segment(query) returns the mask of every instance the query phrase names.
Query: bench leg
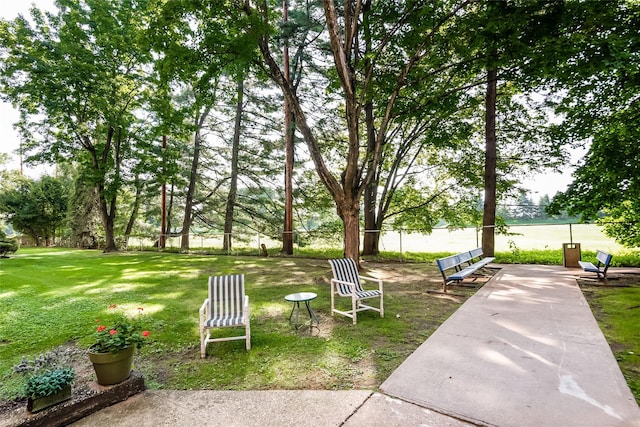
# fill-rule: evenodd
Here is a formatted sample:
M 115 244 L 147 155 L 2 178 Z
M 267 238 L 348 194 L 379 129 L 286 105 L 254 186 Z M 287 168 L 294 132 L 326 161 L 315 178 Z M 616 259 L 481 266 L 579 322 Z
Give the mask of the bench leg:
M 427 293 L 434 293 L 446 295 L 461 297 L 463 297 L 466 295 L 455 293 L 449 292 L 448 289 L 448 282 L 444 281 L 443 280 L 443 285 L 442 290 L 435 290 L 427 289 Z

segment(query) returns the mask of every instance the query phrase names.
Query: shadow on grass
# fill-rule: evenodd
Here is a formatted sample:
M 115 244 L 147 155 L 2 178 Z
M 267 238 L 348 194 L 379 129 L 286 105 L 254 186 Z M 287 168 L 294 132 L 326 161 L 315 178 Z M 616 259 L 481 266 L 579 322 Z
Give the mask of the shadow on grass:
M 95 251 L 24 249 L 12 259 L 2 261 L 2 278 L 0 324 L 0 399 L 13 399 L 20 392 L 12 368 L 23 355 L 32 357 L 62 345 L 86 348 L 91 344 L 96 320 L 109 317 L 107 307 L 112 304 L 133 311 L 143 306 L 153 343 L 141 349 L 136 356 L 135 367 L 143 373 L 149 388 L 190 389 L 375 389 L 419 345 L 474 292 L 475 288 L 456 288 L 464 297 L 430 294 L 426 290 L 441 288 L 440 275 L 434 263 L 365 262 L 363 274 L 384 279 L 385 319 L 374 312 L 360 313 L 356 327 L 344 316 L 331 317 L 329 291 L 330 267 L 326 260 L 309 258 L 284 258 L 234 257 L 145 252 L 105 254 Z M 206 285 L 208 275 L 244 273 L 251 309 L 252 349 L 247 353 L 241 340 L 209 345 L 207 359 L 201 359 L 199 351 L 198 309 L 207 295 Z M 296 331 L 288 321 L 291 305 L 283 299 L 286 294 L 308 290 L 319 295 L 311 304 L 320 318 L 319 330 L 310 332 L 304 328 Z M 486 280 L 479 279 L 478 288 Z M 234 334 L 223 330 L 220 334 Z

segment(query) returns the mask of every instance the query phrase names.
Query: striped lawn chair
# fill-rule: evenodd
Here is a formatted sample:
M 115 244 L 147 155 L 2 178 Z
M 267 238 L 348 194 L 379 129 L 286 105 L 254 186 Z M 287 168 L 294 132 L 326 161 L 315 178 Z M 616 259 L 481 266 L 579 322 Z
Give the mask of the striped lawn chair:
M 353 319 L 353 324 L 357 324 L 357 312 L 368 310 L 373 310 L 379 312 L 381 317 L 384 317 L 383 298 L 383 285 L 382 280 L 359 275 L 355 261 L 349 258 L 329 260 L 334 276 L 331 280 L 331 305 L 332 315 L 336 313 L 344 315 Z M 347 297 L 351 299 L 351 310 L 347 311 L 342 311 L 335 308 L 335 295 L 337 294 L 342 297 Z M 361 281 L 374 281 L 378 283 L 378 290 L 366 290 L 362 288 Z M 379 297 L 379 308 L 374 307 L 367 305 L 361 303 L 363 299 Z
M 205 358 L 207 343 L 214 342 L 245 339 L 247 351 L 251 348 L 250 337 L 249 304 L 249 297 L 245 295 L 244 282 L 244 275 L 209 276 L 208 291 L 208 298 L 204 300 L 199 312 L 199 319 L 201 343 L 201 357 Z M 241 336 L 211 338 L 210 330 L 215 328 L 230 327 L 238 327 L 245 326 L 245 334 Z

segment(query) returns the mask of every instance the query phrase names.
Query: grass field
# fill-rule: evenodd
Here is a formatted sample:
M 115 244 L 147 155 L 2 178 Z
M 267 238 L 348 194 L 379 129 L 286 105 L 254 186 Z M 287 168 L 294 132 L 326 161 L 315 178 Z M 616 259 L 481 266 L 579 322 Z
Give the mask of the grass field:
M 366 263 L 365 273 L 385 280 L 385 318 L 373 312 L 362 313 L 355 328 L 347 317 L 331 317 L 329 290 L 330 267 L 326 260 L 306 258 L 268 258 L 191 255 L 149 252 L 103 254 L 98 251 L 23 248 L 14 257 L 0 260 L 0 400 L 18 396 L 23 378 L 11 372 L 24 356 L 32 358 L 61 346 L 68 350 L 85 349 L 90 346 L 97 319 L 107 323 L 110 304 L 128 312 L 136 312 L 138 307 L 144 308 L 153 344 L 142 348 L 135 359 L 136 369 L 143 371 L 149 388 L 192 389 L 358 389 L 375 388 L 463 302 L 465 298 L 435 298 L 426 294 L 425 288 L 442 286 L 435 265 L 422 263 Z M 238 341 L 220 343 L 210 346 L 207 360 L 199 357 L 198 309 L 206 297 L 208 275 L 244 272 L 251 308 L 252 350 L 246 353 L 243 343 Z M 315 292 L 319 296 L 312 304 L 320 318 L 320 330 L 295 332 L 287 319 L 292 307 L 283 296 L 301 290 Z M 465 288 L 464 292 L 470 296 L 475 290 Z
M 625 252 L 624 248 L 603 234 L 599 226 L 592 224 L 577 224 L 563 225 L 519 225 L 508 228 L 511 235 L 496 235 L 495 242 L 495 250 L 499 252 L 509 251 L 515 248 L 523 250 L 536 249 L 540 250 L 555 249 L 562 249 L 564 243 L 580 243 L 583 250 L 595 251 L 599 249 L 609 252 Z M 481 246 L 481 233 L 474 228 L 467 228 L 462 230 L 449 231 L 445 229 L 435 229 L 431 235 L 387 233 L 382 237 L 381 251 L 404 252 L 460 252 Z
M 132 314 L 143 306 L 153 343 L 136 353 L 135 368 L 143 373 L 148 387 L 174 389 L 371 389 L 376 387 L 476 290 L 472 288 L 455 289 L 464 297 L 437 297 L 424 291 L 441 288 L 441 278 L 433 262 L 368 261 L 364 263 L 365 274 L 383 279 L 385 284 L 385 318 L 372 311 L 358 315 L 358 325 L 354 327 L 348 317 L 331 317 L 329 289 L 330 268 L 326 260 L 317 258 L 271 258 L 143 252 L 104 254 L 98 251 L 82 251 L 58 248 L 23 248 L 9 259 L 0 259 L 0 416 L 3 402 L 19 397 L 24 377 L 12 371 L 24 356 L 31 359 L 57 348 L 56 354 L 68 355 L 80 373 L 80 388 L 93 377 L 85 352 L 91 343 L 96 319 L 107 320 L 111 303 Z M 206 283 L 208 275 L 245 273 L 251 308 L 252 350 L 246 353 L 242 340 L 211 345 L 206 359 L 200 359 L 197 310 L 206 296 Z M 640 286 L 635 282 L 620 293 L 614 288 L 585 292 L 610 343 L 636 396 L 640 399 L 640 367 L 637 326 L 640 322 Z M 284 295 L 302 290 L 318 293 L 312 304 L 320 318 L 320 329 L 295 331 L 287 320 L 292 306 L 283 299 Z M 557 262 L 560 252 L 556 251 L 523 251 L 519 259 L 523 262 Z M 433 259 L 436 254 L 423 254 L 421 260 Z

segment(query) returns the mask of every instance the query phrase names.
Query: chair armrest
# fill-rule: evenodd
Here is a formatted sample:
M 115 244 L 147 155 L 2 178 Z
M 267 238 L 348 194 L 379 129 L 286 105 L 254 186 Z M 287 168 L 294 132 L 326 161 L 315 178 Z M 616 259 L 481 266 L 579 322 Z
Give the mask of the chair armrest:
M 199 310 L 200 315 L 201 314 L 205 314 L 206 313 L 206 309 L 209 301 L 208 299 L 209 298 L 205 299 Z
M 356 284 L 352 282 L 342 281 L 343 280 L 333 279 L 332 277 L 331 282 L 333 283 L 337 283 L 347 285 L 355 288 Z
M 384 291 L 383 290 L 383 281 L 380 279 L 371 277 L 363 276 L 359 276 L 361 280 L 377 282 L 380 292 Z
M 199 310 L 200 324 L 203 324 L 205 319 L 206 313 L 207 315 L 207 310 L 209 299 L 205 299 Z

